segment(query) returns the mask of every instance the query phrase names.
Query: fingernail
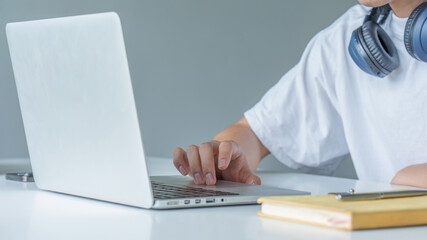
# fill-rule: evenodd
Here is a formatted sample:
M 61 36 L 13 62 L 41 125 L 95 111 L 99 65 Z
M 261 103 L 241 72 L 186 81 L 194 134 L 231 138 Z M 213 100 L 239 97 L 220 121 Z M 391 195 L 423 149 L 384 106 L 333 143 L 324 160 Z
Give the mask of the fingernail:
M 206 183 L 207 185 L 211 185 L 215 184 L 215 181 L 211 173 L 207 173 L 206 176 Z
M 201 175 L 199 173 L 195 173 L 194 175 L 194 179 L 196 184 L 202 184 L 203 182 Z
M 220 168 L 226 167 L 225 166 L 225 159 L 219 159 L 218 166 Z
M 187 173 L 183 166 L 181 165 L 179 165 L 178 169 L 181 174 L 185 176 L 186 174 L 187 176 Z
M 251 185 L 256 185 L 256 184 L 255 180 L 252 180 Z

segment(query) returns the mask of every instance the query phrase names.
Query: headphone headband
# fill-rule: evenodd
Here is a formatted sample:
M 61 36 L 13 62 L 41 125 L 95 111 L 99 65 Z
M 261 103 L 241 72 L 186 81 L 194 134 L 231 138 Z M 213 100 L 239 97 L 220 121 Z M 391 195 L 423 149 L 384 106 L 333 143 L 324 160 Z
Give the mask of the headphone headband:
M 365 17 L 363 23 L 367 22 L 368 21 L 372 21 L 379 24 L 382 24 L 385 20 L 389 14 L 391 10 L 391 8 L 389 4 L 387 4 L 380 7 L 373 8 L 370 13 L 370 14 Z M 381 17 L 380 21 L 377 20 Z

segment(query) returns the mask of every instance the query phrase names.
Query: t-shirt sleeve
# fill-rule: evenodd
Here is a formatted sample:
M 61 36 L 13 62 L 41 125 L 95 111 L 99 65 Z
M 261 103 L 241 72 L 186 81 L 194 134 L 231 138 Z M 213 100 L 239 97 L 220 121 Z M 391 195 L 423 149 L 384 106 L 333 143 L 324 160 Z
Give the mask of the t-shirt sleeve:
M 292 168 L 306 172 L 329 175 L 334 171 L 341 161 L 349 152 L 345 138 L 342 120 L 339 113 L 338 104 L 334 88 L 335 81 L 334 77 L 339 59 L 335 59 L 333 46 L 325 33 L 321 32 L 312 39 L 305 50 L 298 64 L 283 76 L 278 83 L 269 90 L 257 104 L 245 113 L 245 117 L 255 134 L 270 152 L 280 161 Z

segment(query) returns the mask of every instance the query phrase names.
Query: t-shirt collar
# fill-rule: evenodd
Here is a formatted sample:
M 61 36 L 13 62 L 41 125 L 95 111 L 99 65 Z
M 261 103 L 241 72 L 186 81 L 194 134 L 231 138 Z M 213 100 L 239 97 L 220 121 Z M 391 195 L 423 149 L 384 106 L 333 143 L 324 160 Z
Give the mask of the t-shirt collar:
M 396 14 L 392 11 L 391 11 L 390 15 L 384 25 L 387 26 L 386 32 L 391 36 L 395 36 L 394 37 L 403 41 L 405 27 L 407 22 L 408 18 L 401 18 L 395 15 Z

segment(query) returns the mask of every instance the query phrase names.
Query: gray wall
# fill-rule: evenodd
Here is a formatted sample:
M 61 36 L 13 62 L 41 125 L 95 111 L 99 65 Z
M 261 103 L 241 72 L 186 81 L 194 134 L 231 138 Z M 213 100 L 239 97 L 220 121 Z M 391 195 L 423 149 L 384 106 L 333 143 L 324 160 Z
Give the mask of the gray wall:
M 0 0 L 0 157 L 24 157 L 28 155 L 12 70 L 8 52 L 4 27 L 7 22 L 37 19 L 109 11 L 115 11 L 121 16 L 137 105 L 142 123 L 142 129 L 146 152 L 150 155 L 170 157 L 174 146 L 185 147 L 189 145 L 208 141 L 220 130 L 241 118 L 244 111 L 254 105 L 271 86 L 288 70 L 297 62 L 305 46 L 313 35 L 330 24 L 357 1 L 345 0 L 311 0 L 299 1 L 277 0 L 106 0 L 75 0 L 71 1 L 57 0 Z M 347 160 L 340 167 L 334 175 L 356 177 L 351 162 Z M 269 166 L 287 170 L 270 156 L 262 163 L 263 167 Z

